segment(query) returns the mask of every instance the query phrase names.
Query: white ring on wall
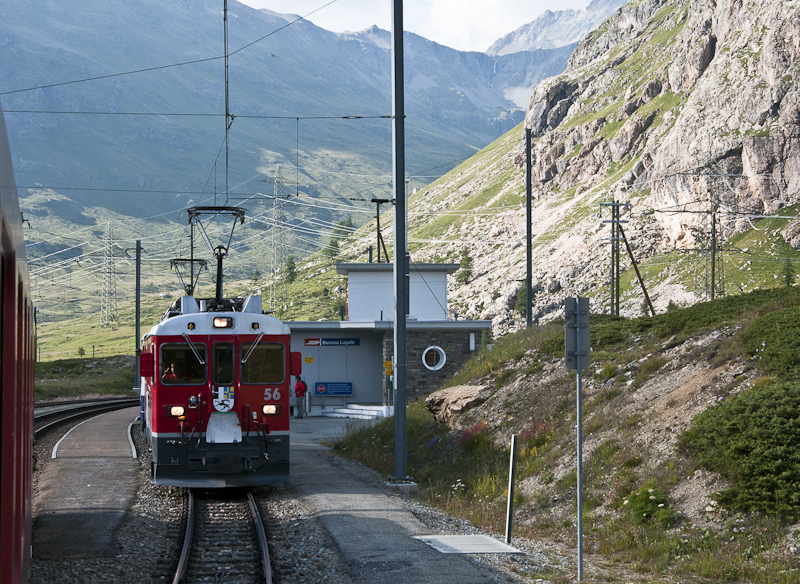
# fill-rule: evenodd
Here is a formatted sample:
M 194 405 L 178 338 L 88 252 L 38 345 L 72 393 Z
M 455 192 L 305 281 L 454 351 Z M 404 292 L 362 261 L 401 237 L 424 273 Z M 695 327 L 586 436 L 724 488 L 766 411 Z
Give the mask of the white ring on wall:
M 440 369 L 446 364 L 446 353 L 441 347 L 435 346 L 430 346 L 422 353 L 422 363 L 428 370 L 435 371 Z

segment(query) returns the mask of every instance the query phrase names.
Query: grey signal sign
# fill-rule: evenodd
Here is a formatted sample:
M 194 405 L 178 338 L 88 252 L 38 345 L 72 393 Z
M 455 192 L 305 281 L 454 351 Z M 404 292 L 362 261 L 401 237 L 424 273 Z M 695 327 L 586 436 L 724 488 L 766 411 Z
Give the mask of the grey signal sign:
M 590 360 L 589 298 L 565 298 L 565 364 L 568 369 L 580 371 L 588 367 Z

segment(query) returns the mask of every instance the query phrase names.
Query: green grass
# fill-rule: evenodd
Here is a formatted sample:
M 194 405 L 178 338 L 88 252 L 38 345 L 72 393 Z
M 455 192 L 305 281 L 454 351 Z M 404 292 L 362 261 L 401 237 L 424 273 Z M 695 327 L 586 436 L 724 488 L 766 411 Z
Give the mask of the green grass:
M 764 379 L 742 393 L 706 410 L 695 418 L 692 428 L 680 436 L 680 447 L 692 455 L 699 466 L 721 473 L 732 481 L 732 486 L 716 494 L 717 500 L 732 511 L 765 513 L 789 521 L 800 516 L 800 462 L 793 446 L 800 440 L 800 386 L 793 382 L 775 382 L 769 379 Z
M 36 363 L 35 382 L 35 397 L 36 401 L 58 398 L 76 398 L 94 395 L 139 395 L 133 391 L 134 378 L 133 357 L 118 356 L 116 357 L 65 359 Z
M 525 354 L 528 350 L 547 352 L 546 346 L 555 342 L 560 343 L 563 351 L 563 324 L 552 323 L 539 327 L 535 327 L 502 337 L 495 342 L 491 348 L 482 350 L 468 360 L 465 366 L 444 386 L 453 386 L 465 383 L 499 371 L 503 366 Z
M 746 352 L 748 327 L 765 327 L 769 334 L 777 334 L 771 316 L 782 315 L 776 322 L 796 322 L 793 311 L 800 305 L 800 290 L 782 288 L 726 298 L 648 318 L 630 319 L 591 314 L 593 363 L 588 371 L 602 387 L 585 400 L 584 437 L 602 437 L 584 466 L 585 544 L 612 565 L 623 565 L 653 582 L 669 574 L 682 581 L 799 582 L 796 562 L 776 553 L 784 546 L 785 520 L 800 503 L 800 460 L 792 454 L 800 432 L 800 395 L 797 383 L 764 381 L 734 398 L 727 387 L 718 389 L 723 405 L 710 408 L 682 438 L 682 450 L 656 467 L 647 464 L 650 454 L 631 438 L 647 413 L 622 414 L 624 404 L 631 403 L 633 392 L 667 363 L 659 352 L 667 335 L 679 339 L 732 324 L 745 328 L 701 353 L 691 346 L 678 360 L 719 359 Z M 452 383 L 478 381 L 496 388 L 490 400 L 502 398 L 507 420 L 493 427 L 477 416 L 466 414 L 458 431 L 438 424 L 420 401 L 409 405 L 407 419 L 407 472 L 420 486 L 419 499 L 453 516 L 499 533 L 504 527 L 508 445 L 498 441 L 498 430 L 515 428 L 519 437 L 517 481 L 546 486 L 535 495 L 519 496 L 516 505 L 526 520 L 514 527 L 521 537 L 561 541 L 574 546 L 574 521 L 547 519 L 568 501 L 574 501 L 575 473 L 553 474 L 574 447 L 575 387 L 572 376 L 557 376 L 546 386 L 527 376 L 545 375 L 550 353 L 560 360 L 563 353 L 563 322 L 556 322 L 496 339 L 493 348 L 480 351 Z M 724 491 L 719 500 L 730 509 L 713 515 L 723 524 L 714 533 L 693 527 L 681 518 L 667 493 L 698 466 L 725 473 L 739 489 L 762 489 L 752 496 Z M 386 475 L 393 473 L 393 420 L 386 420 L 368 429 L 354 429 L 336 444 L 336 453 L 360 461 Z M 636 372 L 632 386 L 619 383 L 632 362 Z M 794 336 L 794 329 L 781 326 L 779 334 Z M 602 506 L 614 513 L 595 513 Z M 513 388 L 503 380 L 516 379 Z M 553 582 L 564 576 L 556 570 Z M 779 463 L 786 473 L 775 472 Z

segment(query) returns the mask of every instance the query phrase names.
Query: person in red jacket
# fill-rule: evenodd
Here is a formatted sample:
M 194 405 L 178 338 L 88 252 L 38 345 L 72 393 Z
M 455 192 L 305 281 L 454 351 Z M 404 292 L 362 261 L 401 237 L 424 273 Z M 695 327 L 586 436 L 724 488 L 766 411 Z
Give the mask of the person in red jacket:
M 303 418 L 305 410 L 305 398 L 307 390 L 307 386 L 300 376 L 296 376 L 295 394 L 297 403 L 295 407 L 295 418 Z

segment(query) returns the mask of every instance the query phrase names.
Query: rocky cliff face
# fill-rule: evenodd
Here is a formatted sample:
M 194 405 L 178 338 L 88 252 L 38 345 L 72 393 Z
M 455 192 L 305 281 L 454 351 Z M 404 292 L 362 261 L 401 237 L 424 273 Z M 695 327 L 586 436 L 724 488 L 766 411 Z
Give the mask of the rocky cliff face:
M 649 0 L 627 6 L 594 35 L 578 46 L 566 74 L 541 84 L 533 96 L 526 121 L 536 137 L 534 173 L 540 191 L 551 183 L 560 191 L 590 189 L 601 184 L 612 164 L 631 165 L 612 189 L 619 197 L 650 191 L 638 206 L 666 209 L 714 197 L 733 209 L 770 213 L 795 201 L 800 189 L 800 125 L 797 58 L 800 47 L 800 21 L 797 2 L 772 2 L 745 6 L 741 1 L 676 2 Z M 697 224 L 698 218 L 663 214 L 657 218 L 666 230 L 660 248 L 694 243 L 686 228 Z M 564 156 L 580 146 L 576 156 Z M 724 188 L 717 184 L 725 174 Z
M 527 24 L 497 40 L 485 53 L 491 55 L 503 55 L 521 51 L 555 48 L 577 43 L 590 31 L 594 29 L 615 12 L 627 0 L 593 0 L 585 10 L 560 10 L 555 12 L 548 10 L 535 20 Z
M 542 82 L 533 92 L 525 123 L 533 133 L 533 225 L 535 310 L 538 317 L 551 319 L 559 314 L 564 296 L 580 294 L 592 297 L 593 309 L 602 310 L 608 276 L 609 214 L 599 204 L 615 201 L 630 204 L 624 229 L 639 262 L 665 257 L 651 266 L 648 283 L 657 310 L 664 310 L 669 302 L 687 303 L 697 301 L 675 254 L 708 245 L 711 210 L 716 211 L 716 236 L 721 242 L 751 227 L 755 216 L 774 213 L 800 200 L 800 2 L 771 0 L 746 4 L 739 0 L 641 0 L 628 3 L 577 46 L 565 73 Z M 450 304 L 464 316 L 493 319 L 498 332 L 521 325 L 511 310 L 525 274 L 524 159 L 524 142 L 515 131 L 418 196 L 411 209 L 438 213 L 444 233 L 434 236 L 431 221 L 411 218 L 412 237 L 428 244 L 412 257 L 456 259 L 455 251 L 466 247 L 474 258 L 472 280 L 465 286 L 453 285 Z M 642 299 L 635 281 L 626 285 L 623 313 L 641 315 Z M 798 227 L 785 228 L 787 242 L 799 244 Z

